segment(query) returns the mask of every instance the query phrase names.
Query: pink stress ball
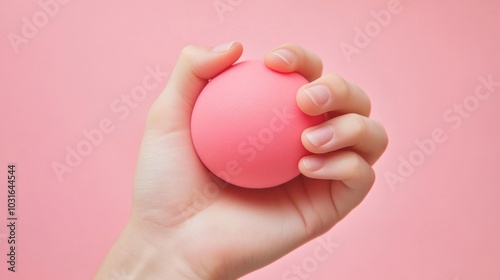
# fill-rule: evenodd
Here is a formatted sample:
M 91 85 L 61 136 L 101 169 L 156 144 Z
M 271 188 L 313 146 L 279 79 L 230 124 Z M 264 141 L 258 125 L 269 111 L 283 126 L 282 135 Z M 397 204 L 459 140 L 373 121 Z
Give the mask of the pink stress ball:
M 288 181 L 299 175 L 298 160 L 309 153 L 301 144 L 301 134 L 305 128 L 316 125 L 324 120 L 323 116 L 308 116 L 299 109 L 296 103 L 296 93 L 301 86 L 307 83 L 307 79 L 296 73 L 285 74 L 273 71 L 264 65 L 263 61 L 247 61 L 235 64 L 208 82 L 198 98 L 193 110 L 191 122 L 191 131 L 193 144 L 200 159 L 209 170 L 222 179 L 238 186 L 250 188 L 265 188 L 279 185 Z

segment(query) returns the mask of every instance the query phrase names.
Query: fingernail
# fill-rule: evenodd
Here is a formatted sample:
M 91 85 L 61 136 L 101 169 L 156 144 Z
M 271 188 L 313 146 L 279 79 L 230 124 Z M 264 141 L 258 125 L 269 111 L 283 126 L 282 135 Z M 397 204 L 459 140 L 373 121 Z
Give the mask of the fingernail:
M 273 50 L 273 54 L 278 57 L 282 60 L 289 65 L 292 65 L 295 59 L 295 56 L 293 52 L 287 49 L 279 49 L 274 51 Z
M 320 107 L 327 103 L 330 97 L 330 91 L 328 87 L 324 85 L 315 85 L 308 88 L 304 89 L 305 92 L 314 104 L 318 107 Z
M 303 158 L 303 163 L 306 169 L 312 172 L 320 170 L 324 165 L 325 163 L 323 159 L 314 157 Z
M 317 129 L 310 131 L 305 134 L 306 137 L 314 146 L 319 147 L 324 145 L 331 141 L 334 135 L 334 129 L 329 126 L 324 126 Z
M 216 46 L 211 50 L 214 52 L 224 52 L 230 50 L 232 46 L 235 42 L 236 41 L 233 41 L 229 42 Z

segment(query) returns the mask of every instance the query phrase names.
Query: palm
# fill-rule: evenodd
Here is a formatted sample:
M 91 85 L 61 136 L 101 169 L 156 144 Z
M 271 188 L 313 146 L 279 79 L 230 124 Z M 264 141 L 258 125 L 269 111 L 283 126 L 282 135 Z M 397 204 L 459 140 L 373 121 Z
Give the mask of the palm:
M 331 227 L 335 220 L 335 215 L 330 192 L 330 188 L 321 185 L 328 185 L 328 181 L 320 181 L 299 176 L 291 181 L 278 187 L 257 190 L 253 189 L 246 189 L 231 185 L 225 188 L 209 207 L 203 210 L 203 214 L 193 218 L 191 222 L 201 229 L 211 228 L 212 234 L 204 236 L 208 239 L 199 244 L 210 244 L 230 260 L 237 262 L 243 262 L 247 259 L 258 259 L 261 264 L 268 263 L 287 253 L 298 245 L 325 231 Z
M 269 263 L 301 244 L 330 228 L 339 219 L 332 199 L 330 181 L 312 179 L 301 175 L 283 185 L 266 189 L 247 189 L 225 183 L 206 170 L 198 158 L 190 142 L 186 141 L 189 131 L 180 132 L 153 138 L 145 138 L 139 161 L 134 192 L 134 209 L 141 218 L 162 226 L 167 232 L 174 228 L 191 232 L 204 232 L 205 234 L 190 243 L 195 251 L 210 251 L 218 255 L 222 255 L 235 264 L 240 264 L 250 259 L 258 259 L 260 264 Z M 153 182 L 148 178 L 157 178 Z
M 231 185 L 225 188 L 220 197 L 215 200 L 212 206 L 205 209 L 206 214 L 198 220 L 194 219 L 196 223 L 200 223 L 203 228 L 210 225 L 216 230 L 220 239 L 218 246 L 221 250 L 228 249 L 233 249 L 237 256 L 243 257 L 241 252 L 245 252 L 247 256 L 252 256 L 261 258 L 263 262 L 267 262 L 276 257 L 283 255 L 296 246 L 325 231 L 333 225 L 337 217 L 332 200 L 328 181 L 312 179 L 300 176 L 280 186 L 267 189 L 246 189 Z

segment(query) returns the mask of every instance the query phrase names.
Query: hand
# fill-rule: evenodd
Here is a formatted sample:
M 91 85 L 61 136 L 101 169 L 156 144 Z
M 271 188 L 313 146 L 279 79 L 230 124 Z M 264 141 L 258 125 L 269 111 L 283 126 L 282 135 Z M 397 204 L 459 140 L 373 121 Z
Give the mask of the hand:
M 311 115 L 327 114 L 327 121 L 317 126 L 306 129 L 302 136 L 303 145 L 314 154 L 299 161 L 300 176 L 282 185 L 267 189 L 248 189 L 227 185 L 208 171 L 199 160 L 191 143 L 190 130 L 190 116 L 197 97 L 208 81 L 237 61 L 242 52 L 242 45 L 237 42 L 213 48 L 189 46 L 183 50 L 164 91 L 158 98 L 149 112 L 138 162 L 134 186 L 132 214 L 128 225 L 106 259 L 96 277 L 106 277 L 112 270 L 123 266 L 134 278 L 143 279 L 234 279 L 273 262 L 306 242 L 326 232 L 362 201 L 374 183 L 375 175 L 371 166 L 381 155 L 387 146 L 387 135 L 380 124 L 369 118 L 370 102 L 366 94 L 358 87 L 333 74 L 321 77 L 322 63 L 317 56 L 298 46 L 290 44 L 282 45 L 265 56 L 265 65 L 279 72 L 298 72 L 311 81 L 297 92 L 297 104 L 304 113 Z

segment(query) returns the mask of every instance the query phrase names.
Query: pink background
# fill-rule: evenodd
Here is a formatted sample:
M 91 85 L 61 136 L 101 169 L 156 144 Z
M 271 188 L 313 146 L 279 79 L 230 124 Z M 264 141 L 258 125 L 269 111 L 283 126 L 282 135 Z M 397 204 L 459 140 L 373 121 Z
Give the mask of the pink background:
M 322 56 L 326 72 L 336 72 L 362 86 L 371 96 L 374 108 L 372 116 L 384 123 L 390 136 L 389 150 L 377 164 L 378 179 L 372 191 L 361 206 L 324 236 L 309 243 L 269 266 L 242 279 L 262 279 L 437 279 L 441 280 L 500 279 L 500 146 L 500 86 L 491 87 L 492 94 L 479 100 L 474 95 L 480 76 L 500 82 L 500 6 L 497 1 L 421 1 L 401 0 L 398 12 L 378 30 L 371 12 L 386 9 L 391 0 L 369 1 L 212 1 L 75 1 L 60 6 L 45 23 L 41 5 L 36 1 L 0 1 L 0 10 L 0 279 L 90 279 L 126 222 L 130 208 L 132 180 L 146 112 L 166 83 L 166 78 L 124 117 L 111 110 L 111 105 L 140 84 L 149 67 L 170 72 L 183 45 L 192 43 L 211 45 L 238 39 L 245 45 L 244 59 L 259 59 L 268 50 L 286 41 L 297 42 Z M 7 272 L 6 256 L 7 166 L 11 161 L 17 164 L 18 186 L 18 258 L 16 274 Z M 85 139 L 81 131 L 95 129 L 103 119 L 109 119 L 115 128 L 60 182 L 51 167 L 52 162 L 64 162 L 67 146 L 74 148 Z M 433 129 L 442 129 L 447 137 L 423 158 L 416 141 L 431 137 Z M 23 16 L 33 23 L 33 15 L 41 27 L 17 47 L 9 42 L 13 32 L 22 37 Z M 357 42 L 358 52 L 347 57 L 340 48 L 348 44 L 355 46 L 356 29 L 367 27 L 372 37 L 368 42 Z M 328 254 L 317 257 L 318 245 L 334 243 Z M 465 102 L 469 110 L 462 116 L 449 110 Z M 219 15 L 214 7 L 215 2 L 228 4 L 231 9 Z M 398 170 L 398 165 L 407 160 L 419 164 L 412 169 Z M 402 177 L 397 182 L 386 179 L 388 173 Z M 118 271 L 109 279 L 120 279 L 127 271 Z M 303 271 L 292 278 L 294 265 Z M 481 94 L 489 93 L 483 86 Z

